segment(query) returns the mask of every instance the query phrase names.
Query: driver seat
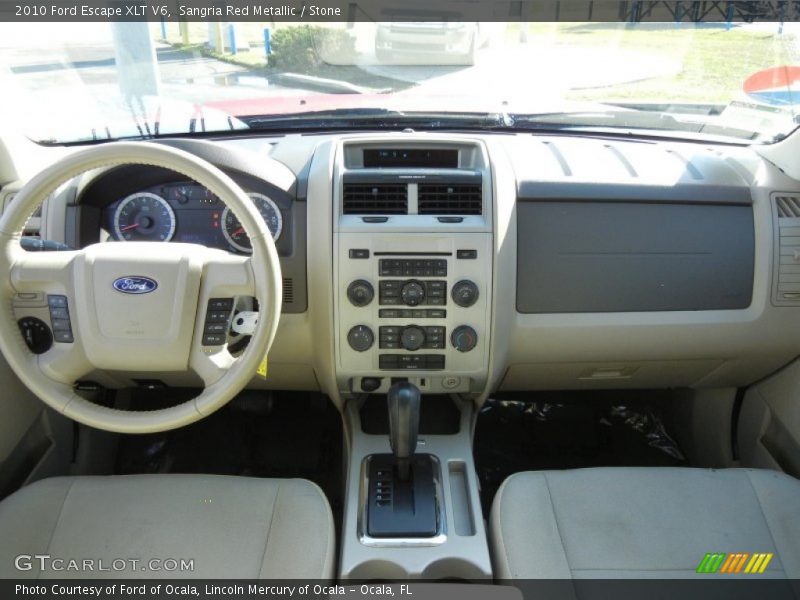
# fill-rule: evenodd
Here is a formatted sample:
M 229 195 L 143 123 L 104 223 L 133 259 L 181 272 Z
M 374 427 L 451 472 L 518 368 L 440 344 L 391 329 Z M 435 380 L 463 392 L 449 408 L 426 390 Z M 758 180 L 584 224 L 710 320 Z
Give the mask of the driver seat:
M 0 502 L 0 578 L 95 578 L 100 577 L 151 578 L 332 579 L 334 567 L 334 526 L 330 507 L 321 489 L 309 481 L 298 479 L 267 479 L 229 476 L 173 474 L 48 478 L 27 486 Z M 90 569 L 70 568 L 72 559 L 79 568 L 86 559 L 94 562 Z M 181 559 L 193 562 L 190 569 L 180 570 Z

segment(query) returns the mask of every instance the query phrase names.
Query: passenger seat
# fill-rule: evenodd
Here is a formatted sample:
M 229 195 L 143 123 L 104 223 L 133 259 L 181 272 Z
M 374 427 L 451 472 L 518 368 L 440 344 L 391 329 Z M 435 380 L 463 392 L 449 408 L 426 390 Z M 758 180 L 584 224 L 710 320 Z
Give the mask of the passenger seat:
M 496 579 L 518 578 L 545 579 L 593 578 L 689 578 L 705 576 L 695 572 L 707 553 L 774 553 L 762 576 L 800 579 L 800 480 L 776 471 L 743 469 L 713 470 L 682 468 L 596 468 L 588 469 L 518 473 L 508 478 L 496 494 L 490 516 L 490 540 Z

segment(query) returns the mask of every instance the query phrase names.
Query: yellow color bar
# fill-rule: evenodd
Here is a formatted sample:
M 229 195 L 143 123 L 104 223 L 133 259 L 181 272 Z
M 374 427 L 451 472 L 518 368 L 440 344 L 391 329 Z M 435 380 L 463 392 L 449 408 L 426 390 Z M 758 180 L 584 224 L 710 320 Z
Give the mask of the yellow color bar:
M 774 555 L 773 553 L 754 553 L 751 560 L 745 569 L 745 573 L 759 574 L 764 572 Z
M 758 572 L 759 573 L 764 573 L 773 556 L 773 553 L 769 553 L 767 554 L 766 554 Z
M 750 573 L 757 573 L 760 566 L 763 560 L 765 555 L 762 553 L 754 554 L 755 561 L 750 568 Z

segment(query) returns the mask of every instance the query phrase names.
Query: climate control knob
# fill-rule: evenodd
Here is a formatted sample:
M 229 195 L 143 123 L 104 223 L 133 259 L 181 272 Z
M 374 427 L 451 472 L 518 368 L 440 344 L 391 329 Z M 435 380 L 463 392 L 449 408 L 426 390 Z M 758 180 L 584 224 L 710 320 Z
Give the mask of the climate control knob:
M 409 306 L 418 306 L 425 298 L 425 287 L 421 282 L 412 280 L 403 285 L 400 292 L 402 301 Z
M 404 328 L 401 333 L 400 341 L 403 348 L 410 351 L 415 351 L 422 347 L 425 342 L 425 334 L 423 329 L 417 326 L 412 325 Z
M 470 307 L 477 301 L 479 294 L 478 286 L 473 282 L 469 280 L 461 280 L 454 284 L 451 293 L 453 301 L 460 307 Z
M 477 346 L 478 337 L 476 332 L 471 326 L 463 325 L 455 328 L 451 334 L 451 344 L 460 352 L 469 352 Z
M 365 325 L 358 325 L 351 328 L 347 336 L 348 343 L 352 349 L 358 352 L 363 352 L 369 349 L 374 344 L 374 335 L 371 329 Z
M 363 307 L 368 305 L 374 297 L 374 288 L 367 280 L 359 279 L 350 283 L 347 289 L 347 297 L 352 304 L 357 307 Z

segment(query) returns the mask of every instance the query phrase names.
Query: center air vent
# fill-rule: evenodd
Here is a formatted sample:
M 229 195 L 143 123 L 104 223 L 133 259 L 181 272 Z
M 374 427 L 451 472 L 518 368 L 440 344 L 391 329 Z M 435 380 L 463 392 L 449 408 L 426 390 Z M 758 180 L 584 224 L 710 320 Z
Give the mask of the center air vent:
M 408 186 L 404 183 L 350 183 L 343 184 L 343 214 L 376 215 L 408 214 Z
M 461 183 L 439 184 L 420 183 L 418 189 L 418 213 L 424 215 L 482 215 L 482 190 L 480 184 L 467 184 Z

